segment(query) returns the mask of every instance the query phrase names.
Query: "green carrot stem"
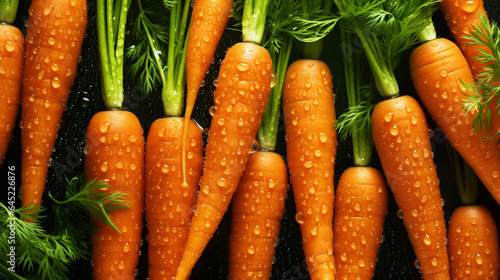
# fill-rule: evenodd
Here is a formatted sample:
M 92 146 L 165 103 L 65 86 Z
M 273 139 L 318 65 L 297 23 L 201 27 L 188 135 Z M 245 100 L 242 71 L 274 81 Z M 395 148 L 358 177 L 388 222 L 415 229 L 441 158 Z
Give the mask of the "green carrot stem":
M 276 146 L 278 129 L 281 110 L 281 99 L 285 76 L 293 43 L 293 37 L 287 34 L 283 39 L 283 44 L 286 48 L 279 50 L 277 57 L 275 52 L 271 52 L 271 56 L 273 61 L 273 71 L 276 75 L 276 83 L 272 89 L 266 110 L 263 115 L 261 124 L 258 132 L 257 139 L 259 143 L 260 149 L 274 151 Z
M 263 38 L 264 32 L 266 25 L 267 9 L 270 0 L 245 0 L 244 4 L 244 8 L 242 20 L 242 37 L 243 41 L 248 42 L 255 42 L 253 43 L 261 44 Z
M 13 24 L 16 18 L 17 10 L 19 2 L 19 0 L 0 0 L 0 23 L 2 23 Z
M 451 166 L 455 173 L 455 177 L 457 188 L 458 189 L 462 204 L 467 205 L 476 203 L 478 192 L 478 184 L 477 177 L 473 170 L 461 157 L 456 150 L 452 148 L 449 142 L 446 146 L 447 155 Z
M 435 27 L 433 23 L 432 18 L 429 18 L 429 21 L 427 25 L 418 33 L 417 32 L 417 37 L 419 41 L 423 43 L 426 42 L 433 40 L 437 38 Z

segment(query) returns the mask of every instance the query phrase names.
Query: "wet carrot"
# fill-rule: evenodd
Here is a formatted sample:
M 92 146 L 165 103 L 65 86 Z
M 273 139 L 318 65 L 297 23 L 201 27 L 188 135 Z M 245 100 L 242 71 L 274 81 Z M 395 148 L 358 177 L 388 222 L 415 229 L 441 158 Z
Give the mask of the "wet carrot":
M 334 255 L 336 263 L 336 270 L 338 279 L 373 279 L 377 255 L 382 238 L 384 220 L 387 210 L 388 192 L 384 177 L 377 169 L 369 167 L 350 167 L 341 176 L 336 190 L 335 203 L 334 230 Z
M 491 49 L 483 45 L 471 44 L 473 41 L 465 37 L 471 35 L 474 29 L 481 26 L 480 14 L 484 16 L 488 19 L 482 0 L 466 1 L 468 0 L 443 0 L 439 5 L 444 17 L 456 43 L 459 47 L 467 61 L 475 80 L 481 78 L 481 73 L 484 73 L 487 63 L 477 59 L 478 56 L 482 55 L 481 51 L 491 53 Z M 488 104 L 488 106 L 493 115 L 491 122 L 491 126 L 490 130 L 494 136 L 500 129 L 500 118 L 496 106 L 498 97 L 494 97 Z
M 194 215 L 190 227 L 187 244 L 179 267 L 177 272 L 176 279 L 185 280 L 217 228 L 228 206 L 235 191 L 246 164 L 266 106 L 270 91 L 272 62 L 268 52 L 257 44 L 244 42 L 236 44 L 229 49 L 221 66 L 218 78 L 218 84 L 214 94 L 215 105 L 206 148 L 206 158 Z
M 234 280 L 241 279 L 270 279 L 271 275 L 276 239 L 280 231 L 281 219 L 285 207 L 284 203 L 286 196 L 288 176 L 285 162 L 281 156 L 276 153 L 267 151 L 258 151 L 250 155 L 246 168 L 234 196 L 232 204 L 232 217 L 230 241 L 229 270 L 229 277 Z
M 24 36 L 18 28 L 7 24 L 1 24 L 2 20 L 0 18 L 0 93 L 0 124 L 0 164 L 1 164 L 8 149 L 13 130 L 16 123 L 21 95 L 22 76 L 24 61 L 24 46 L 25 48 Z
M 149 241 L 148 257 L 149 263 L 148 276 L 150 280 L 159 279 L 173 279 L 180 261 L 188 235 L 188 228 L 193 212 L 203 161 L 203 144 L 201 131 L 194 121 L 189 121 L 188 134 L 189 143 L 187 147 L 187 185 L 183 184 L 181 151 L 182 137 L 184 130 L 184 118 L 176 117 L 158 119 L 152 124 L 147 138 L 146 147 L 145 207 Z
M 486 138 L 487 132 L 483 131 L 475 133 L 473 119 L 477 112 L 472 110 L 467 113 L 462 106 L 462 101 L 466 96 L 474 93 L 466 88 L 462 82 L 470 84 L 475 82 L 466 60 L 454 43 L 446 39 L 438 39 L 422 45 L 414 50 L 410 58 L 411 74 L 414 86 L 422 102 L 433 118 L 445 133 L 450 143 L 473 169 L 480 179 L 496 200 L 500 202 L 500 156 L 500 152 L 497 148 L 496 140 Z
M 452 214 L 449 227 L 449 242 L 448 246 L 449 250 L 451 273 L 452 279 L 473 279 L 477 280 L 484 279 L 498 279 L 499 275 L 499 256 L 498 233 L 494 218 L 488 208 L 479 205 L 459 206 Z
M 144 153 L 144 140 L 142 127 L 133 113 L 116 110 L 114 111 L 103 111 L 94 115 L 89 124 L 86 135 L 85 160 L 85 177 L 86 181 L 94 179 L 105 181 L 111 188 L 101 190 L 107 192 L 121 192 L 126 194 L 128 209 L 122 209 L 117 212 L 109 213 L 110 218 L 121 233 L 116 232 L 97 218 L 92 219 L 93 225 L 99 229 L 92 235 L 92 256 L 94 275 L 94 279 L 135 279 L 135 270 L 137 265 L 141 239 L 143 209 Z
M 333 176 L 337 142 L 334 124 L 336 119 L 331 76 L 328 66 L 323 62 L 315 60 L 298 60 L 290 65 L 286 74 L 283 95 L 283 109 L 287 146 L 287 158 L 296 207 L 296 220 L 300 225 L 302 236 L 303 247 L 311 279 L 334 279 L 335 271 L 335 264 L 333 254 L 333 222 L 334 191 Z
M 448 256 L 446 241 L 446 230 L 439 186 L 439 181 L 432 156 L 432 152 L 425 115 L 417 101 L 410 96 L 403 96 L 383 101 L 376 105 L 372 114 L 372 136 L 388 183 L 396 201 L 403 214 L 403 219 L 417 258 L 420 264 L 423 279 L 450 279 Z
M 22 155 L 22 171 L 21 175 L 22 185 L 22 206 L 32 205 L 40 205 L 53 149 L 58 131 L 69 94 L 76 73 L 87 22 L 87 5 L 86 0 L 73 0 L 69 1 L 51 0 L 34 0 L 30 5 L 26 41 L 26 55 L 23 75 L 21 135 Z

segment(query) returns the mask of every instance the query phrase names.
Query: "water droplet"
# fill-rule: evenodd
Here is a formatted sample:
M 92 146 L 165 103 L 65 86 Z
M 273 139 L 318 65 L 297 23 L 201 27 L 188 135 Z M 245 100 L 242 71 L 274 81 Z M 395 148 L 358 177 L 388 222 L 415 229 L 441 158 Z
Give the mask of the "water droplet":
M 108 170 L 108 166 L 107 162 L 103 163 L 101 166 L 101 170 L 102 172 L 106 172 Z
M 297 223 L 302 224 L 304 224 L 305 220 L 305 218 L 302 212 L 298 212 L 295 216 L 295 221 L 296 219 Z
M 384 120 L 387 122 L 390 122 L 391 121 L 393 117 L 393 113 L 388 113 L 384 116 Z
M 432 241 L 431 237 L 427 234 L 426 234 L 423 239 L 424 243 L 424 244 L 429 245 L 433 242 Z
M 216 87 L 217 87 L 218 81 L 218 79 L 214 79 L 213 81 L 213 85 Z
M 254 234 L 259 235 L 261 231 L 260 227 L 257 225 L 254 227 Z
M 209 114 L 213 117 L 215 113 L 216 109 L 216 107 L 215 106 L 211 106 L 209 109 Z
M 200 87 L 204 87 L 206 85 L 206 81 L 204 80 L 202 80 L 200 84 Z
M 395 136 L 399 134 L 399 127 L 396 125 L 394 125 L 394 126 L 390 128 L 390 131 L 391 135 Z
M 421 269 L 420 262 L 418 260 L 418 259 L 414 261 L 414 264 L 415 268 L 419 269 L 420 270 Z
M 304 167 L 307 168 L 311 168 L 313 166 L 313 162 L 312 161 L 308 161 L 304 163 Z
M 49 38 L 48 40 L 48 44 L 50 45 L 54 45 L 56 42 L 57 41 L 53 38 Z
M 477 10 L 478 6 L 479 6 L 479 2 L 476 0 L 468 0 L 464 2 L 463 2 L 460 7 L 464 12 L 471 13 Z
M 400 209 L 398 209 L 396 215 L 397 213 L 397 217 L 401 219 L 403 219 L 403 211 Z
M 496 179 L 500 176 L 500 173 L 498 171 L 494 171 L 493 173 L 492 171 L 492 177 Z
M 276 183 L 273 179 L 269 179 L 268 184 L 268 188 L 273 189 L 276 185 Z
M 52 11 L 54 7 L 54 5 L 50 5 L 49 7 L 45 8 L 43 13 L 44 13 L 45 16 L 49 15 Z
M 358 262 L 358 266 L 361 267 L 365 267 L 366 264 L 364 260 L 362 259 L 361 258 Z
M 252 255 L 253 254 L 255 253 L 255 249 L 253 245 L 250 245 L 247 249 L 248 253 Z
M 275 73 L 273 73 L 275 72 L 271 73 L 271 88 L 275 87 L 277 83 L 277 77 Z
M 431 263 L 433 266 L 437 266 L 438 262 L 439 261 L 435 258 L 434 257 L 431 261 Z
M 123 252 L 127 253 L 128 252 L 129 252 L 131 248 L 130 249 L 130 244 L 129 246 L 127 242 L 123 247 Z
M 318 228 L 316 227 L 312 228 L 310 231 L 311 235 L 316 236 L 318 233 Z
M 58 77 L 54 77 L 51 81 L 52 87 L 56 89 L 61 87 L 61 82 Z
M 248 71 L 250 69 L 250 65 L 246 63 L 242 62 L 238 64 L 237 63 L 236 67 L 238 70 L 244 72 L 244 71 Z
M 361 210 L 361 207 L 359 203 L 358 203 L 354 205 L 354 210 L 359 211 Z
M 320 142 L 325 143 L 328 139 L 327 135 L 322 132 L 321 131 L 319 136 Z
M 475 260 L 478 265 L 479 265 L 483 264 L 484 260 L 483 256 L 478 253 L 477 253 L 475 257 Z
M 258 151 L 260 147 L 258 142 L 259 141 L 253 140 L 251 148 L 251 153 Z

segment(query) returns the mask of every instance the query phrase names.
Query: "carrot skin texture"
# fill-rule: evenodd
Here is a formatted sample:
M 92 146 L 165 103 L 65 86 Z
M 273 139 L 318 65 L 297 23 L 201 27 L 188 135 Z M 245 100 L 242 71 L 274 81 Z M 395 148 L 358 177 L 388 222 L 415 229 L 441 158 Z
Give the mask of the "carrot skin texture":
M 148 277 L 152 280 L 159 279 L 173 279 L 175 275 L 187 239 L 188 227 L 191 220 L 203 164 L 203 141 L 200 127 L 191 119 L 188 126 L 187 167 L 187 184 L 183 186 L 181 149 L 184 126 L 184 118 L 160 118 L 152 124 L 148 134 L 146 145 L 145 207 L 149 241 L 148 257 L 149 261 Z
M 448 255 L 446 243 L 446 230 L 439 186 L 439 181 L 432 156 L 432 152 L 425 115 L 417 101 L 412 96 L 403 96 L 378 103 L 375 107 L 372 114 L 372 136 L 388 183 L 396 201 L 403 214 L 403 219 L 417 258 L 420 264 L 423 279 L 450 279 Z
M 334 257 L 336 261 L 336 270 L 338 279 L 373 279 L 377 255 L 383 232 L 384 221 L 387 210 L 388 192 L 385 180 L 380 171 L 371 167 L 349 167 L 341 176 L 336 190 L 335 201 L 334 232 Z
M 87 23 L 87 5 L 86 0 L 65 1 L 53 0 L 34 0 L 30 5 L 26 41 L 26 55 L 23 75 L 21 135 L 22 155 L 22 171 L 21 175 L 22 183 L 22 207 L 31 204 L 40 205 L 45 185 L 50 159 L 56 139 L 57 133 L 76 72 Z
M 0 104 L 0 164 L 1 164 L 7 151 L 14 127 L 16 123 L 21 96 L 22 77 L 24 61 L 24 51 L 25 45 L 24 36 L 19 29 L 13 26 L 5 24 L 0 24 L 0 31 L 1 36 L 0 43 L 0 100 L 3 100 Z
M 311 279 L 335 279 L 335 264 L 333 254 L 333 244 L 334 170 L 337 142 L 334 124 L 336 118 L 333 95 L 332 80 L 329 68 L 325 63 L 315 60 L 297 60 L 289 66 L 285 79 L 283 94 L 283 110 L 286 135 L 288 164 L 297 212 L 296 219 L 300 225 L 304 252 Z
M 280 230 L 281 220 L 285 206 L 288 178 L 288 174 L 285 162 L 278 153 L 263 151 L 258 151 L 250 155 L 246 168 L 235 193 L 232 204 L 232 219 L 230 239 L 229 276 L 231 280 L 246 279 L 270 279 L 276 242 Z
M 128 111 L 103 111 L 94 115 L 89 124 L 86 136 L 85 159 L 85 180 L 89 181 L 94 179 L 103 180 L 110 186 L 102 192 L 119 192 L 127 194 L 127 204 L 130 208 L 109 213 L 111 220 L 121 233 L 114 231 L 110 226 L 103 224 L 101 220 L 95 217 L 91 217 L 91 222 L 97 229 L 91 238 L 92 248 L 93 276 L 95 280 L 104 279 L 135 279 L 135 272 L 138 262 L 143 221 L 144 181 L 144 143 L 143 130 L 136 116 Z
M 494 218 L 491 213 L 486 207 L 478 205 L 471 205 L 458 207 L 452 214 L 449 227 L 449 248 L 451 273 L 452 279 L 473 279 L 477 280 L 488 279 L 499 279 L 499 256 L 498 233 Z
M 466 89 L 460 81 L 469 84 L 474 82 L 472 74 L 464 57 L 457 46 L 452 42 L 446 39 L 438 39 L 422 45 L 414 50 L 410 58 L 410 68 L 414 86 L 422 102 L 432 117 L 445 133 L 450 143 L 460 154 L 473 169 L 483 183 L 498 203 L 500 203 L 500 151 L 497 147 L 496 139 L 486 139 L 487 132 L 483 131 L 474 133 L 473 121 L 474 115 L 478 113 L 473 111 L 466 114 L 462 105 L 462 101 L 467 95 L 475 93 Z M 439 74 L 446 73 L 446 75 Z
M 487 64 L 474 58 L 481 55 L 481 51 L 485 51 L 491 53 L 490 49 L 483 46 L 467 44 L 471 42 L 471 41 L 462 37 L 466 36 L 470 36 L 474 27 L 480 27 L 480 14 L 487 16 L 482 0 L 473 1 L 459 0 L 444 0 L 438 4 L 446 20 L 447 24 L 453 35 L 455 41 L 461 50 L 469 65 L 475 80 L 479 78 L 479 74 L 483 72 Z M 487 104 L 492 113 L 491 126 L 490 130 L 493 135 L 499 131 L 500 131 L 500 117 L 498 116 L 499 112 L 497 108 L 495 108 L 497 103 L 497 96 Z
M 272 62 L 268 51 L 255 43 L 238 43 L 231 47 L 228 51 L 220 69 L 217 88 L 214 93 L 215 109 L 210 128 L 208 142 L 205 152 L 206 158 L 194 215 L 190 227 L 187 244 L 176 276 L 176 280 L 183 280 L 187 278 L 191 270 L 216 230 L 224 214 L 227 210 L 232 197 L 242 175 L 261 121 L 262 115 L 265 110 L 271 87 Z
M 221 38 L 227 23 L 230 17 L 230 11 L 233 5 L 233 0 L 196 0 L 193 8 L 186 49 L 186 78 L 187 89 L 186 112 L 185 116 L 187 121 L 191 116 L 199 89 L 204 78 L 211 64 L 218 44 Z

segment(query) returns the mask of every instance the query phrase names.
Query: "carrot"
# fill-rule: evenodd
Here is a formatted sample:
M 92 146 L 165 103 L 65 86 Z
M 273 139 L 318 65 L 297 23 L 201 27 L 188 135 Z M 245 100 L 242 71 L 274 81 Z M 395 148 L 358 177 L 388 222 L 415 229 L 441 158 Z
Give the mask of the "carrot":
M 449 28 L 453 35 L 455 41 L 461 50 L 468 63 L 475 80 L 488 79 L 492 79 L 484 74 L 489 72 L 488 65 L 492 62 L 479 59 L 484 53 L 492 54 L 492 49 L 487 44 L 479 43 L 475 43 L 471 36 L 475 33 L 474 36 L 479 35 L 478 39 L 484 40 L 492 35 L 483 36 L 477 32 L 479 28 L 489 29 L 490 24 L 482 0 L 473 1 L 457 0 L 443 0 L 439 5 Z M 492 117 L 490 121 L 489 130 L 494 135 L 500 133 L 500 120 L 498 108 L 496 108 L 498 101 L 498 96 L 489 97 L 485 100 L 492 99 L 487 102 L 488 106 L 488 110 L 492 113 Z M 490 81 L 491 84 L 498 86 L 498 81 Z M 485 20 L 486 27 L 484 26 L 482 20 Z M 488 95 L 491 93 L 485 93 Z
M 191 116 L 199 89 L 208 69 L 210 68 L 211 62 L 230 16 L 230 11 L 233 5 L 233 0 L 220 0 L 216 1 L 210 0 L 197 0 L 194 3 L 187 42 L 186 53 L 186 70 L 187 96 L 185 116 L 187 122 Z
M 86 0 L 61 1 L 55 0 L 35 0 L 30 4 L 26 40 L 26 52 L 24 70 L 23 74 L 21 135 L 22 155 L 22 166 L 21 181 L 22 205 L 40 205 L 43 193 L 50 160 L 58 131 L 71 87 L 77 70 L 78 61 L 86 29 L 87 19 L 87 5 Z
M 483 206 L 475 205 L 473 206 L 462 206 L 457 208 L 452 214 L 449 226 L 449 248 L 451 272 L 452 279 L 498 279 L 499 275 L 499 256 L 498 233 L 494 218 L 489 210 Z
M 335 264 L 333 254 L 333 229 L 332 224 L 333 216 L 334 194 L 333 176 L 337 142 L 334 126 L 335 118 L 335 113 L 331 75 L 328 67 L 325 63 L 315 60 L 298 60 L 290 65 L 286 74 L 283 96 L 283 109 L 287 146 L 287 157 L 297 212 L 296 220 L 300 225 L 303 243 L 303 247 L 311 279 L 334 279 L 335 271 Z
M 228 51 L 220 69 L 217 88 L 214 93 L 215 109 L 210 128 L 208 142 L 205 152 L 206 156 L 205 164 L 195 211 L 190 227 L 187 244 L 179 267 L 177 272 L 176 279 L 182 280 L 187 278 L 192 268 L 208 243 L 227 209 L 248 160 L 252 144 L 257 133 L 267 102 L 270 90 L 272 61 L 267 50 L 254 43 L 244 42 L 233 45 Z
M 349 167 L 341 176 L 336 190 L 334 226 L 334 257 L 336 261 L 337 277 L 341 279 L 373 279 L 378 249 L 382 238 L 384 220 L 387 209 L 388 193 L 384 177 L 377 169 L 369 167 Z
M 0 104 L 0 164 L 1 164 L 8 149 L 13 130 L 16 122 L 21 95 L 22 76 L 24 61 L 24 46 L 25 48 L 24 36 L 18 28 L 11 25 L 14 21 L 17 10 L 17 2 L 11 6 L 12 3 L 0 2 L 0 6 L 7 5 L 5 8 L 0 7 L 0 10 L 5 9 L 4 14 L 0 17 L 0 90 L 0 97 L 2 101 Z
M 135 279 L 136 269 L 139 258 L 143 220 L 144 194 L 144 143 L 143 130 L 139 121 L 133 113 L 121 110 L 124 95 L 123 90 L 123 61 L 126 20 L 129 4 L 127 0 L 122 1 L 115 7 L 106 5 L 106 0 L 97 0 L 97 17 L 99 52 L 103 100 L 108 110 L 96 113 L 92 118 L 87 128 L 85 154 L 85 180 L 89 182 L 94 179 L 104 181 L 108 184 L 109 188 L 98 190 L 113 194 L 126 195 L 128 209 L 119 209 L 115 212 L 109 214 L 109 221 L 115 224 L 115 229 L 93 216 L 90 220 L 96 228 L 91 237 L 92 245 L 92 258 L 94 279 Z
M 85 178 L 87 182 L 93 179 L 106 181 L 110 188 L 101 190 L 107 192 L 122 192 L 127 194 L 127 204 L 128 208 L 109 214 L 110 219 L 121 233 L 117 233 L 114 229 L 106 225 L 99 219 L 93 216 L 92 223 L 97 229 L 92 236 L 92 256 L 94 279 L 109 279 L 113 277 L 120 279 L 135 279 L 134 275 L 138 260 L 141 238 L 143 208 L 144 152 L 144 141 L 142 127 L 134 114 L 126 111 L 103 111 L 94 115 L 87 128 L 85 158 Z
M 192 209 L 195 204 L 203 159 L 203 142 L 200 128 L 191 119 L 188 129 L 188 138 L 190 142 L 187 148 L 187 166 L 188 170 L 187 185 L 183 185 L 181 149 L 184 124 L 183 118 L 164 118 L 156 120 L 151 126 L 147 139 L 146 148 L 146 171 L 145 190 L 146 194 L 145 207 L 149 239 L 148 257 L 149 261 L 149 279 L 173 279 L 180 261 L 187 239 L 188 227 L 193 213 Z
M 439 182 L 432 156 L 432 149 L 429 139 L 427 122 L 424 113 L 416 100 L 410 96 L 403 96 L 383 101 L 376 105 L 372 114 L 372 137 L 387 180 L 395 199 L 403 214 L 403 219 L 416 255 L 421 267 L 423 279 L 450 279 L 449 270 L 448 254 L 446 244 L 446 231 L 439 187 Z
M 483 183 L 495 199 L 500 203 L 500 191 L 498 187 L 500 183 L 500 152 L 496 146 L 496 140 L 485 137 L 488 132 L 480 131 L 476 135 L 473 120 L 478 111 L 472 110 L 464 110 L 461 101 L 469 95 L 474 95 L 473 91 L 464 86 L 463 83 L 473 84 L 474 80 L 466 60 L 456 45 L 447 39 L 438 39 L 422 45 L 414 50 L 410 58 L 410 68 L 414 86 L 422 102 L 438 125 L 443 129 L 450 143 L 473 169 Z
M 229 272 L 230 279 L 270 279 L 274 254 L 276 239 L 280 231 L 281 219 L 285 207 L 284 203 L 286 196 L 288 176 L 285 162 L 279 154 L 268 151 L 258 151 L 250 155 L 246 168 L 234 196 L 232 204 L 232 218 L 230 239 Z

